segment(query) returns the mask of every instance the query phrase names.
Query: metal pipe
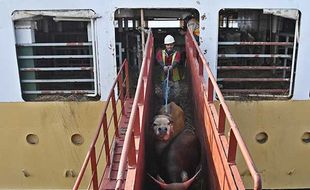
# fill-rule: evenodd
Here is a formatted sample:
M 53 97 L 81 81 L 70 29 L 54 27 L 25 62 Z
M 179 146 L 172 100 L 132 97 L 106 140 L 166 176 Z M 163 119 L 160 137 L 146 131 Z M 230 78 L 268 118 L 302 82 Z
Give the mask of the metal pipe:
M 218 78 L 217 81 L 230 82 L 286 82 L 291 80 L 288 78 Z
M 123 32 L 123 22 L 122 18 L 118 18 L 118 32 L 121 32 L 119 33 Z
M 78 190 L 83 177 L 86 170 L 86 168 L 90 160 L 91 150 L 92 150 L 90 146 L 90 148 L 89 151 L 88 151 L 85 159 L 83 163 L 80 171 L 76 181 L 74 185 L 73 190 Z
M 84 22 L 88 22 L 92 19 L 88 18 L 74 18 L 70 17 L 72 18 L 64 17 L 54 17 L 53 20 L 57 22 L 58 21 L 77 21 Z
M 285 47 L 284 54 L 288 54 L 288 47 Z M 286 66 L 287 65 L 287 61 L 289 60 L 285 59 L 284 58 L 284 62 L 283 66 Z M 283 73 L 283 79 L 286 75 L 286 70 L 284 70 Z M 286 39 L 287 43 L 288 42 L 290 37 L 287 36 Z
M 280 54 L 218 54 L 218 57 L 221 58 L 292 58 L 292 55 Z
M 69 43 L 25 43 L 15 44 L 19 47 L 45 47 L 52 46 L 50 47 L 63 46 L 90 46 L 93 44 L 90 42 L 71 42 Z
M 60 59 L 73 58 L 77 58 L 81 59 L 86 58 L 93 58 L 93 55 L 37 55 L 33 56 L 18 56 L 18 59 Z
M 98 182 L 97 169 L 96 154 L 95 146 L 93 146 L 91 150 L 90 160 L 91 162 L 90 161 L 91 165 L 91 169 L 93 176 L 92 174 L 93 190 L 97 190 L 99 189 Z
M 113 93 L 112 97 L 111 95 L 112 103 L 112 109 L 114 110 L 112 114 L 113 114 L 113 116 L 114 128 L 116 137 L 119 137 L 118 125 L 117 114 L 116 110 L 117 110 L 116 106 L 115 93 Z
M 248 92 L 253 93 L 285 93 L 289 90 L 285 89 L 222 89 L 221 91 L 224 93 L 250 93 Z
M 293 46 L 293 43 L 291 42 L 218 42 L 218 45 L 224 46 L 237 45 L 253 45 L 262 46 L 266 45 L 275 46 Z
M 292 93 L 293 89 L 293 79 L 294 75 L 296 58 L 296 53 L 297 53 L 296 51 L 298 38 L 299 30 L 298 32 L 299 26 L 299 13 L 296 20 L 295 28 L 294 43 L 293 49 L 292 62 L 292 66 L 290 79 L 289 96 L 291 96 L 293 92 Z
M 23 71 L 86 71 L 93 70 L 93 67 L 47 67 L 49 68 L 43 67 L 39 67 L 35 68 L 21 68 L 18 70 Z
M 217 69 L 220 70 L 277 70 L 275 69 L 282 70 L 289 70 L 292 68 L 285 66 L 218 66 Z
M 140 10 L 141 18 L 141 38 L 142 50 L 146 48 L 144 48 L 145 46 L 145 35 L 144 31 L 145 27 L 144 14 L 144 10 L 142 9 Z
M 93 60 L 92 58 L 93 63 L 93 67 L 94 81 L 94 92 L 95 90 L 94 94 L 90 95 L 88 95 L 94 97 L 98 95 L 98 77 L 97 68 L 98 64 L 96 50 L 96 46 L 95 35 L 96 37 L 95 28 L 94 19 L 91 19 L 91 28 L 92 36 L 91 34 L 92 44 L 92 50 Z
M 128 18 L 124 18 L 124 30 L 127 31 L 128 31 Z
M 126 97 L 130 98 L 129 85 L 129 68 L 128 61 L 126 60 L 124 65 L 125 75 L 125 79 L 126 93 L 125 97 Z
M 42 80 L 38 79 L 32 79 L 34 80 L 29 79 L 31 80 L 21 80 L 22 83 L 57 83 L 62 82 L 60 83 L 67 82 L 92 82 L 95 80 L 93 79 L 40 79 Z
M 92 90 L 39 90 L 37 91 L 23 91 L 23 94 L 81 94 L 94 93 L 94 91 Z

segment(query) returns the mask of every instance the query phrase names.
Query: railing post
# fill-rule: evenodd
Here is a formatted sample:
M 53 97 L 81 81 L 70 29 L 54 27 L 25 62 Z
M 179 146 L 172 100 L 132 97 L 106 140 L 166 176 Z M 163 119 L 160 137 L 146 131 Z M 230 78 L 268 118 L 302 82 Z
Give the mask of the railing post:
M 146 91 L 145 93 L 146 89 L 145 86 L 146 88 L 146 81 L 147 81 L 146 77 L 143 77 L 142 82 L 140 89 L 141 89 L 140 92 L 138 99 L 138 103 L 144 103 L 145 97 Z
M 231 163 L 235 163 L 236 155 L 237 143 L 235 135 L 233 130 L 231 128 L 230 131 L 229 143 L 228 148 L 228 162 Z
M 207 98 L 208 102 L 213 102 L 213 100 L 214 88 L 211 80 L 209 76 L 208 78 L 208 85 L 207 92 L 208 90 L 207 94 L 208 92 L 208 97 Z
M 132 167 L 136 165 L 136 157 L 135 142 L 134 132 L 132 130 L 130 137 L 130 143 L 128 155 L 128 165 Z
M 122 73 L 118 79 L 119 93 L 119 97 L 121 101 L 121 106 L 122 110 L 121 110 L 123 115 L 125 115 L 126 111 L 124 109 L 124 94 L 123 81 L 124 83 L 123 79 L 123 75 L 124 71 L 125 70 L 121 71 Z
M 116 105 L 115 96 L 115 92 L 113 88 L 112 93 L 111 99 L 112 101 L 112 109 L 114 124 L 115 129 L 115 133 L 116 137 L 119 137 L 118 126 L 117 112 Z
M 140 135 L 140 113 L 139 102 L 136 108 L 136 112 L 134 126 L 133 125 L 134 135 L 136 136 Z
M 99 189 L 98 184 L 97 170 L 96 155 L 95 151 L 95 147 L 93 145 L 91 152 L 91 164 L 92 176 L 93 186 L 93 190 L 97 190 Z
M 129 89 L 129 73 L 128 68 L 129 70 L 128 66 L 129 68 L 128 63 L 128 62 L 126 59 L 125 64 L 125 73 L 126 87 L 126 97 L 130 98 Z
M 197 59 L 197 50 L 195 48 L 193 48 L 193 57 L 196 59 Z M 194 47 L 194 46 L 193 46 Z
M 202 76 L 203 74 L 203 62 L 201 57 L 199 55 L 198 57 L 199 71 L 199 75 Z
M 107 165 L 110 165 L 111 163 L 110 153 L 109 146 L 108 128 L 107 125 L 107 116 L 105 112 L 102 119 L 103 134 L 104 138 L 104 140 L 105 150 L 107 162 Z
M 219 118 L 218 123 L 218 131 L 220 135 L 223 135 L 225 131 L 225 124 L 226 116 L 222 105 L 220 102 L 219 109 L 219 113 L 218 118 L 219 116 L 218 120 Z

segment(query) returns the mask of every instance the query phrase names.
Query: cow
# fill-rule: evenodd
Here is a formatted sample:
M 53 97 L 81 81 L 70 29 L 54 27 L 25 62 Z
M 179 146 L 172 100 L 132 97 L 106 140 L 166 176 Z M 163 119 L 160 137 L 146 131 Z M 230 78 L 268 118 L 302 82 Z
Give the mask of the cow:
M 200 144 L 198 139 L 193 129 L 185 128 L 182 132 L 172 139 L 170 141 L 164 148 L 161 153 L 159 160 L 159 175 L 157 176 L 157 180 L 151 176 L 151 177 L 156 183 L 160 185 L 162 189 L 176 190 L 187 189 L 193 182 L 200 171 L 196 172 L 200 162 Z
M 157 157 L 159 157 L 162 153 L 162 152 L 169 143 L 170 141 L 173 137 L 174 131 L 173 126 L 173 122 L 170 116 L 168 115 L 156 115 L 154 119 L 153 126 L 154 141 L 154 145 L 156 156 Z
M 158 165 L 157 170 L 158 175 L 156 179 L 150 175 L 151 178 L 164 189 L 178 190 L 187 189 L 193 182 L 199 173 L 201 171 L 196 172 L 200 159 L 200 143 L 194 131 L 194 128 L 186 127 L 185 129 L 184 112 L 180 107 L 173 102 L 172 102 L 167 105 L 162 107 L 159 112 L 159 114 L 154 117 L 153 128 L 153 133 L 155 138 L 154 142 L 155 153 Z
M 173 133 L 172 137 L 174 137 L 180 133 L 184 128 L 185 124 L 184 120 L 184 113 L 181 107 L 180 107 L 176 104 L 173 102 L 171 102 L 165 106 L 162 106 L 162 107 L 159 112 L 160 115 L 169 115 L 173 124 L 173 129 L 174 133 Z
M 160 156 L 165 147 L 169 144 L 170 140 L 172 139 L 180 133 L 184 128 L 184 113 L 182 109 L 177 105 L 173 102 L 172 102 L 167 105 L 167 107 L 164 106 L 160 109 L 159 114 L 154 117 L 153 126 L 153 130 L 155 138 L 155 151 L 158 157 L 159 156 Z

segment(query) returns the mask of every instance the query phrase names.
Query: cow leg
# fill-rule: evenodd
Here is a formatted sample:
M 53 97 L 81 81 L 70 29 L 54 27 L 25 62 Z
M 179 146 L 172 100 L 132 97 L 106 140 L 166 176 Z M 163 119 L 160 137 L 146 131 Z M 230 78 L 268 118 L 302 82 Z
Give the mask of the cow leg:
M 188 174 L 187 172 L 183 170 L 181 173 L 181 177 L 182 181 L 183 182 L 187 181 L 189 179 Z

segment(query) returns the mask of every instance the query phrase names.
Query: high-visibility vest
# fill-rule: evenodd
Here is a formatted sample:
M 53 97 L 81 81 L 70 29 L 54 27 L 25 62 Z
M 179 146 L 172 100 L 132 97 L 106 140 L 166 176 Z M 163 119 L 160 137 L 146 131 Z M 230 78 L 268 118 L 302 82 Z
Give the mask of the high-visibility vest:
M 180 76 L 179 71 L 177 67 L 175 67 L 174 69 L 173 67 L 172 74 L 172 80 L 175 81 L 179 81 L 181 79 Z M 166 64 L 166 59 L 165 61 L 166 54 L 165 50 L 162 50 L 162 58 L 164 66 L 168 66 Z M 172 56 L 172 58 L 171 65 L 172 65 L 175 59 L 176 53 L 175 51 Z M 162 75 L 162 80 L 164 80 L 164 75 Z
M 192 31 L 194 35 L 198 36 L 200 35 L 199 24 L 197 20 L 193 18 L 189 20 L 187 24 L 187 28 L 190 28 Z

